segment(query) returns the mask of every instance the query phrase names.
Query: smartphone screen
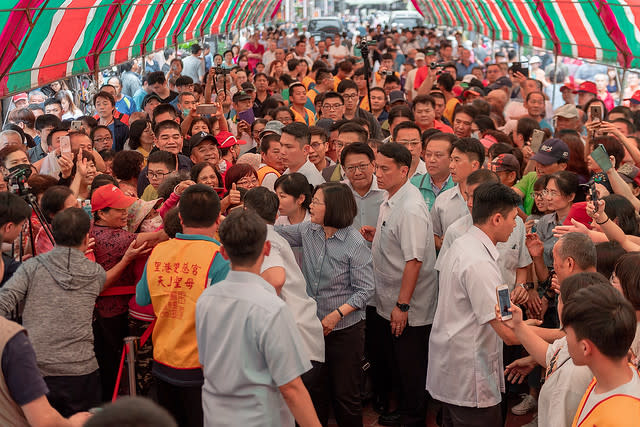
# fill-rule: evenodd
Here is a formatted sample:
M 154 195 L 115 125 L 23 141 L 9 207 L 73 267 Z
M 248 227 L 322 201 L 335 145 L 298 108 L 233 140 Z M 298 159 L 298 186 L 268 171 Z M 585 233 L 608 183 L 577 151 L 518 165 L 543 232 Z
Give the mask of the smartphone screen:
M 67 153 L 71 153 L 70 137 L 68 135 L 64 135 L 59 138 L 60 146 L 60 151 L 62 154 Z
M 71 129 L 73 130 L 77 130 L 82 129 L 82 121 L 78 120 L 73 120 L 71 124 Z
M 255 117 L 252 109 L 251 108 L 245 111 L 241 112 L 240 111 L 237 115 L 238 120 L 243 120 L 250 124 L 251 124 L 255 121 Z
M 499 287 L 497 291 L 498 297 L 498 305 L 499 303 L 501 317 L 504 319 L 508 319 L 512 317 L 512 313 L 508 310 L 511 306 L 511 302 L 508 287 Z
M 537 129 L 533 129 L 533 134 L 531 140 L 531 149 L 534 153 L 538 152 L 541 146 L 545 136 L 545 132 L 541 130 Z
M 591 105 L 589 108 L 589 112 L 590 120 L 593 121 L 601 121 L 602 119 L 602 106 L 600 105 L 594 104 L 596 105 Z
M 205 115 L 215 115 L 217 110 L 216 105 L 212 104 L 201 104 L 196 107 L 196 111 L 198 114 Z
M 607 172 L 608 170 L 612 168 L 612 164 L 609 158 L 609 156 L 606 150 L 602 144 L 600 144 L 592 151 L 591 155 L 592 159 L 596 162 L 603 172 Z

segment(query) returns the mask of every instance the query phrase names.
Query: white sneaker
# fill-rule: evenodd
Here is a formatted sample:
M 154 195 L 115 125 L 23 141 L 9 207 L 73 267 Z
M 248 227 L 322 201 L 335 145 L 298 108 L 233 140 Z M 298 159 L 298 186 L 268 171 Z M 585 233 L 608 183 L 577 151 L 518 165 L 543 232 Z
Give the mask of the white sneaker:
M 537 407 L 537 402 L 535 398 L 531 395 L 527 394 L 520 403 L 512 407 L 511 412 L 516 415 L 524 415 L 530 412 Z
M 520 427 L 538 427 L 538 418 L 537 413 L 532 420 L 532 421 Z

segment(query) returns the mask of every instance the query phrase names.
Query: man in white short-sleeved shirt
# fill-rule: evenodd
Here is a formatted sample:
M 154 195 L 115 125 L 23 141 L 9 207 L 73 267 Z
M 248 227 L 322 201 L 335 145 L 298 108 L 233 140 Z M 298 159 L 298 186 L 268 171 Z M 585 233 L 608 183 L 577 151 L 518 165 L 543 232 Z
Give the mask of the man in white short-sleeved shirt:
M 311 149 L 310 142 L 311 138 L 308 126 L 298 122 L 293 122 L 283 128 L 280 140 L 281 146 L 280 152 L 284 163 L 287 168 L 283 174 L 287 174 L 297 172 L 303 174 L 311 185 L 316 186 L 325 182 L 323 177 L 314 164 L 308 160 L 308 154 Z
M 427 359 L 427 342 L 433 319 L 437 297 L 437 275 L 434 269 L 435 259 L 435 250 L 431 220 L 426 204 L 418 189 L 407 180 L 412 160 L 410 151 L 398 143 L 389 143 L 381 146 L 376 156 L 376 174 L 379 188 L 386 190 L 387 194 L 381 206 L 376 228 L 363 226 L 365 238 L 373 236 L 372 252 L 376 282 L 376 318 L 374 334 L 380 339 L 375 354 L 394 354 L 390 359 L 383 357 L 379 364 L 374 365 L 376 380 L 383 384 L 390 384 L 389 372 L 396 372 L 394 380 L 399 382 L 398 411 L 380 416 L 379 424 L 388 425 L 395 423 L 410 425 L 421 425 L 425 423 L 426 409 L 424 393 Z
M 452 427 L 502 425 L 501 402 L 501 393 L 504 389 L 502 353 L 503 340 L 508 346 L 517 342 L 512 331 L 495 318 L 496 287 L 503 283 L 497 260 L 499 256 L 496 243 L 506 241 L 514 229 L 519 197 L 508 187 L 495 183 L 485 183 L 474 191 L 473 218 L 474 226 L 463 236 L 456 240 L 438 264 L 440 283 L 437 308 L 429 341 L 429 357 L 426 387 L 433 397 L 443 403 L 443 425 Z

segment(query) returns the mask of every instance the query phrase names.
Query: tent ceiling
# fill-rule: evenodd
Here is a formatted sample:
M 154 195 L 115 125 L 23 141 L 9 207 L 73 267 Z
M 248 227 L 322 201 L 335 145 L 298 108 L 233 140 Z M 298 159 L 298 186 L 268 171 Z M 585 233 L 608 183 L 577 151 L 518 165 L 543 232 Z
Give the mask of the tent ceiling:
M 551 50 L 563 56 L 584 58 L 606 63 L 617 64 L 625 68 L 640 68 L 640 2 L 636 0 L 446 0 L 412 0 L 413 4 L 423 15 L 428 22 L 439 25 L 459 26 L 467 30 L 477 32 L 496 40 L 512 40 L 524 46 L 531 46 Z
M 75 74 L 88 73 L 124 62 L 130 58 L 209 35 L 223 33 L 249 25 L 270 20 L 280 4 L 277 0 L 4 0 L 0 6 L 0 97 L 42 86 L 53 81 Z

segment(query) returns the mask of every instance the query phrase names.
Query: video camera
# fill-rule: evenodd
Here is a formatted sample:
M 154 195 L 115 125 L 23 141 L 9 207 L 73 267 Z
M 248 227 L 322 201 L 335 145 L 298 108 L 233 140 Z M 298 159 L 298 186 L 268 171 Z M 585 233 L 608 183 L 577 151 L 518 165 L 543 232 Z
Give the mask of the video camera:
M 32 189 L 28 187 L 27 181 L 33 171 L 32 170 L 31 165 L 23 165 L 25 164 L 15 166 L 9 169 L 9 174 L 4 177 L 4 179 L 7 183 L 9 191 L 19 196 L 21 196 L 32 193 Z
M 431 62 L 429 66 L 431 70 L 432 69 L 433 70 L 440 67 L 443 67 L 447 64 L 443 62 Z

